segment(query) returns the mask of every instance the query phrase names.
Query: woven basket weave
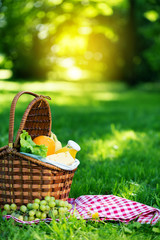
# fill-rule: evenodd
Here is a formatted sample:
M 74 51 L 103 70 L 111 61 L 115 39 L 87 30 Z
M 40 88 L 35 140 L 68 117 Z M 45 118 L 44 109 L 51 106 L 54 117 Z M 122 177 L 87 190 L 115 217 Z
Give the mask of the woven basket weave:
M 10 204 L 14 202 L 19 206 L 31 202 L 36 198 L 42 198 L 48 195 L 53 196 L 57 199 L 67 200 L 69 195 L 73 177 L 76 170 L 71 171 L 63 170 L 59 168 L 49 164 L 40 161 L 22 154 L 19 151 L 19 145 L 20 135 L 22 130 L 26 130 L 31 136 L 33 138 L 40 135 L 50 136 L 51 132 L 51 115 L 50 108 L 48 102 L 45 98 L 50 99 L 49 97 L 38 95 L 32 92 L 22 91 L 17 94 L 13 99 L 10 111 L 9 130 L 9 142 L 7 146 L 0 148 L 0 207 L 3 207 L 6 202 Z M 23 94 L 29 94 L 35 97 L 28 106 L 22 118 L 18 132 L 13 144 L 14 126 L 14 122 L 15 110 L 16 104 L 19 98 Z

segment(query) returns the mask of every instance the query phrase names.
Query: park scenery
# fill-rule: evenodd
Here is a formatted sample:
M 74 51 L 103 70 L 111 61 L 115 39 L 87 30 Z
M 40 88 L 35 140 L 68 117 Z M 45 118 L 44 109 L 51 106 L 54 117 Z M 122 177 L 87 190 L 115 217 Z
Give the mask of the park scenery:
M 72 239 L 91 240 L 107 239 L 112 240 L 160 240 L 160 79 L 160 3 L 156 0 L 49 0 L 0 0 L 0 180 L 0 240 L 68 240 Z

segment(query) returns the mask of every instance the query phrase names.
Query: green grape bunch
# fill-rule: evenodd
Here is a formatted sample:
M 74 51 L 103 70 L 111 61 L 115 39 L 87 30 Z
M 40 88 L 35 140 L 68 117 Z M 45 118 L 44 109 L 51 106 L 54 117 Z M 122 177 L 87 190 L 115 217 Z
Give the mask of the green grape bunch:
M 45 198 L 40 200 L 39 198 L 34 199 L 33 203 L 29 203 L 26 205 L 22 205 L 18 208 L 16 204 L 14 203 L 10 204 L 5 204 L 4 207 L 2 214 L 3 216 L 6 215 L 10 215 L 22 221 L 45 220 L 44 219 L 48 218 L 57 219 L 63 218 L 69 216 L 72 205 L 70 204 L 66 201 L 61 200 L 57 200 L 53 197 L 47 196 Z

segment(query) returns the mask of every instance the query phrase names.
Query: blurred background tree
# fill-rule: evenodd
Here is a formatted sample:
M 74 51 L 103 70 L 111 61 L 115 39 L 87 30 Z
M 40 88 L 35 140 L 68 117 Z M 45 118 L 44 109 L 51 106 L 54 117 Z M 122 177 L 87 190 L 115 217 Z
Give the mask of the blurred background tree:
M 125 81 L 131 85 L 141 82 L 156 81 L 160 79 L 160 23 L 160 5 L 158 0 L 110 0 L 106 1 L 100 0 L 22 0 L 0 0 L 0 68 L 12 70 L 14 78 L 23 79 L 55 79 L 77 80 L 81 79 Z

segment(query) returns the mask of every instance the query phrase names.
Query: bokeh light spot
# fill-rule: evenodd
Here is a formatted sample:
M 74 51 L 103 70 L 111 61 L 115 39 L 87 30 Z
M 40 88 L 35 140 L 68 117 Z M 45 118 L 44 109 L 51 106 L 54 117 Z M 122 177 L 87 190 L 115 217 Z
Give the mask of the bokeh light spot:
M 81 79 L 82 75 L 82 70 L 80 68 L 76 67 L 72 67 L 68 69 L 67 73 L 68 77 L 72 80 L 77 80 Z
M 12 71 L 7 69 L 0 69 L 0 79 L 8 79 L 12 77 Z
M 151 10 L 144 13 L 145 19 L 146 17 L 149 21 L 154 22 L 159 18 L 159 14 L 155 11 L 153 10 Z

